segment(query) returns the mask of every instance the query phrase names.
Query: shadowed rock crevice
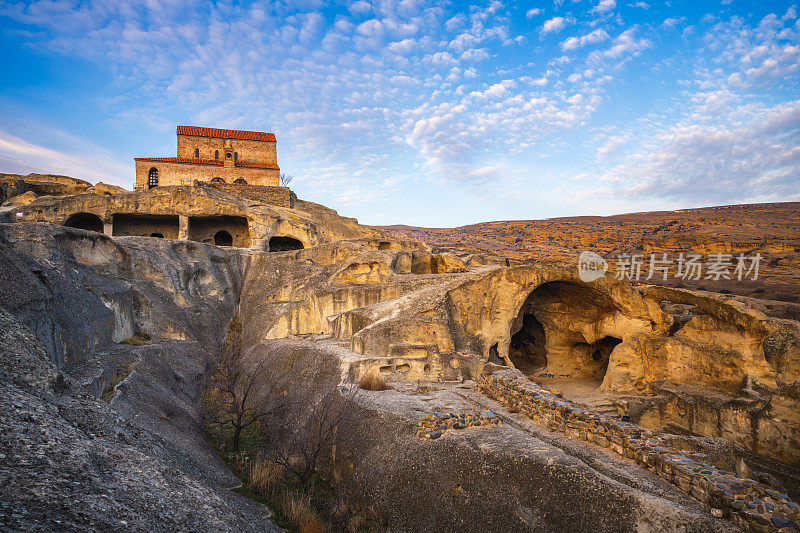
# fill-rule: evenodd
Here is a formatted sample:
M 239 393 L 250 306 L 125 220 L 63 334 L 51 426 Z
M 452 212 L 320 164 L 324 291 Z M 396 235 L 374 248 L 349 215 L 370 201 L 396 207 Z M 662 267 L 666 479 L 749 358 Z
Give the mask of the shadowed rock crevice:
M 69 216 L 64 222 L 65 226 L 103 233 L 103 223 L 99 216 L 89 213 L 77 213 Z
M 269 239 L 269 251 L 274 252 L 279 252 L 297 250 L 303 249 L 304 247 L 301 241 L 295 238 L 286 236 L 274 236 Z

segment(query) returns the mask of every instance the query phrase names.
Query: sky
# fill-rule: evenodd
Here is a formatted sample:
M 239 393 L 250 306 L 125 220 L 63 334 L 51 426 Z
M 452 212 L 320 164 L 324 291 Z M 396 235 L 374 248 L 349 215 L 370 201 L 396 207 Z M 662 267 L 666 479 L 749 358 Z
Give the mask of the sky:
M 359 1 L 199 2 L 184 0 L 44 0 L 29 2 L 0 0 L 0 56 L 4 65 L 0 101 L 0 173 L 48 172 L 133 188 L 135 156 L 175 156 L 177 124 L 275 132 L 281 170 L 294 176 L 291 186 L 300 198 L 324 204 L 367 224 L 448 227 L 483 221 L 609 214 L 743 203 L 800 200 L 800 24 L 797 7 L 790 2 L 729 0 L 704 1 L 560 0 L 553 2 Z

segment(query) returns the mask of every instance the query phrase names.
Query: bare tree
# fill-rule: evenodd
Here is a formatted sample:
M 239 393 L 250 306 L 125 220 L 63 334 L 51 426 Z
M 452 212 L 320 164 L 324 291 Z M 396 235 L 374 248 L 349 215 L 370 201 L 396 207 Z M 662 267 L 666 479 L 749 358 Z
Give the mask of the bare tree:
M 278 182 L 280 183 L 281 187 L 288 187 L 294 178 L 295 177 L 290 174 L 286 174 L 285 172 L 281 172 L 278 176 Z
M 264 389 L 276 386 L 276 380 L 268 379 L 271 369 L 263 360 L 251 362 L 244 361 L 242 357 L 242 343 L 241 324 L 235 316 L 229 324 L 228 335 L 224 344 L 217 371 L 212 375 L 210 384 L 206 391 L 206 399 L 209 406 L 210 425 L 220 427 L 228 426 L 233 430 L 232 447 L 234 452 L 239 452 L 242 432 L 257 423 L 263 423 L 277 410 L 281 408 L 281 402 L 264 402 Z M 266 397 L 277 398 L 272 393 Z
M 261 427 L 267 442 L 266 451 L 268 460 L 281 466 L 295 477 L 304 490 L 308 489 L 323 459 L 331 456 L 336 446 L 346 441 L 351 442 L 354 437 L 355 413 L 355 404 L 360 391 L 356 385 L 346 389 L 331 388 L 323 394 L 302 403 L 285 404 L 275 411 L 269 421 Z M 309 396 L 313 395 L 312 387 L 308 386 Z
M 287 187 L 292 180 L 294 179 L 293 175 L 281 172 L 279 175 L 279 182 L 280 186 L 285 187 Z

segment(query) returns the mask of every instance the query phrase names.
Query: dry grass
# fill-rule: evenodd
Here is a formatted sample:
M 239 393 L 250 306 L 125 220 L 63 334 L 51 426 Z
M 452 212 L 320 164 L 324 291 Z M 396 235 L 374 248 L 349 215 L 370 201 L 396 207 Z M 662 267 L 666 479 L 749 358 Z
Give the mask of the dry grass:
M 310 496 L 306 495 L 289 492 L 284 492 L 281 499 L 281 509 L 287 521 L 296 528 L 299 533 L 323 533 L 326 529 L 325 524 L 313 509 Z
M 250 467 L 248 488 L 255 490 L 268 495 L 274 495 L 278 487 L 285 479 L 285 470 L 283 467 L 270 462 L 262 461 L 254 461 Z
M 388 390 L 392 388 L 381 375 L 374 372 L 370 372 L 363 376 L 360 381 L 359 386 L 361 389 L 373 391 L 379 391 Z

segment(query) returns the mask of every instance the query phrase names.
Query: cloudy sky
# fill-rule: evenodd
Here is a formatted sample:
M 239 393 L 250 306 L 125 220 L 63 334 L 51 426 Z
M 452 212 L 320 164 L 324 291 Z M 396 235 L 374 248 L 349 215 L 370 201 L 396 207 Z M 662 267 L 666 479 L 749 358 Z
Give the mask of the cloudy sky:
M 480 221 L 612 213 L 750 202 L 800 200 L 800 23 L 796 6 L 789 2 L 584 0 L 546 2 L 366 1 L 198 2 L 186 0 L 44 0 L 32 2 L 0 1 L 0 47 L 4 67 L 0 95 L 0 172 L 51 172 L 133 187 L 133 156 L 175 156 L 175 126 L 181 124 L 276 132 L 281 169 L 296 176 L 292 185 L 300 197 L 328 205 L 365 223 L 451 226 Z

